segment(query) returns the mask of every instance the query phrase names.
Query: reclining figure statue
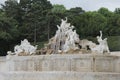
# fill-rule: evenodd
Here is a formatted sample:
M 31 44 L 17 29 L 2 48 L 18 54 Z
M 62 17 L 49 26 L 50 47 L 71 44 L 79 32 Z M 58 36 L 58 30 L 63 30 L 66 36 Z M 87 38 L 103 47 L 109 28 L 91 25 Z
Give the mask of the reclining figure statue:
M 97 36 L 97 40 L 99 44 L 94 47 L 90 47 L 91 51 L 93 52 L 102 53 L 107 52 L 105 53 L 110 53 L 109 48 L 107 42 L 107 38 L 103 39 L 102 38 L 102 31 L 100 31 L 100 36 Z
M 29 40 L 25 39 L 23 41 L 22 40 L 20 45 L 16 45 L 14 48 L 14 53 L 13 53 L 10 51 L 8 51 L 8 55 L 9 54 L 13 55 L 11 54 L 19 55 L 31 55 L 36 53 L 37 45 L 36 46 L 32 46 L 28 41 Z

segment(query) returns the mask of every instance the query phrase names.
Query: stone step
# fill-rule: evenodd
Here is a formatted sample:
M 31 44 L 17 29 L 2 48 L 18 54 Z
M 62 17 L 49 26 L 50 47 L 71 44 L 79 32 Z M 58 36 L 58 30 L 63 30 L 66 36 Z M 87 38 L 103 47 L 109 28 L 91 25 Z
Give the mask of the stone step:
M 60 71 L 51 71 L 47 72 L 49 71 L 37 72 L 32 71 L 34 72 L 27 72 L 23 71 L 21 72 L 1 72 L 0 75 L 0 80 L 120 80 L 120 73 L 116 73 L 104 72 L 76 72 L 66 71 L 68 72 L 64 71 L 66 72 Z

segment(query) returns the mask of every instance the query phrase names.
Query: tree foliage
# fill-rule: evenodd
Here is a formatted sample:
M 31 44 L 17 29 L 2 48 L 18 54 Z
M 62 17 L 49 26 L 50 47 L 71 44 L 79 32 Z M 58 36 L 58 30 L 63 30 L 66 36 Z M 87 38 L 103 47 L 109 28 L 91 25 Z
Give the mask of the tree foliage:
M 70 10 L 66 9 L 63 5 L 57 5 L 59 4 L 52 5 L 49 1 L 45 0 L 20 0 L 18 3 L 18 0 L 7 0 L 2 6 L 0 9 L 0 45 L 1 43 L 4 47 L 0 49 L 3 51 L 7 51 L 11 49 L 11 45 L 12 47 L 16 44 L 22 39 L 27 38 L 29 41 L 34 42 L 40 42 L 49 40 L 55 33 L 57 29 L 56 25 L 60 25 L 61 19 L 63 19 L 66 17 L 68 17 L 68 22 L 69 22 L 76 27 L 75 28 L 80 36 L 80 38 L 89 37 L 87 36 L 92 36 L 94 37 L 98 35 L 100 30 L 102 30 L 104 35 L 107 36 L 119 36 L 120 34 L 120 8 L 116 8 L 114 12 L 109 11 L 108 9 L 103 7 L 101 8 L 97 11 L 91 11 L 93 12 L 87 11 L 87 12 L 80 7 L 77 7 L 69 9 Z

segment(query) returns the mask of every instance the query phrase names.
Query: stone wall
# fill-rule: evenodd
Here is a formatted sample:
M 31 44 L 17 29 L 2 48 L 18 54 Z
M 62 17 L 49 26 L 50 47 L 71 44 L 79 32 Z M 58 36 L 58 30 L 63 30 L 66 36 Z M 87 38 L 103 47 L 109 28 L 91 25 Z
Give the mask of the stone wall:
M 7 60 L 5 60 L 5 56 L 4 58 L 0 58 L 0 80 L 120 80 L 120 56 L 112 55 L 101 55 L 83 54 L 55 54 L 53 55 L 45 55 L 27 56 L 7 56 Z M 9 71 L 4 71 L 7 69 Z M 7 67 L 7 68 L 5 67 L 6 65 Z M 6 63 L 4 62 L 6 61 Z
M 6 57 L 0 57 L 0 72 L 2 72 L 6 71 Z
M 120 73 L 104 73 L 102 72 L 103 73 L 98 72 L 100 73 L 96 72 L 66 72 L 62 71 L 64 72 L 57 71 L 53 72 L 55 71 L 51 72 L 46 72 L 47 71 L 43 72 L 11 72 L 4 74 L 5 78 L 4 76 L 4 80 L 120 80 Z
M 7 66 L 9 71 L 69 71 L 86 72 L 119 72 L 120 74 L 120 56 L 110 55 L 99 55 L 83 54 L 61 54 L 63 55 L 59 54 L 55 54 L 53 55 L 45 55 L 29 56 L 14 56 L 10 57 L 7 61 Z

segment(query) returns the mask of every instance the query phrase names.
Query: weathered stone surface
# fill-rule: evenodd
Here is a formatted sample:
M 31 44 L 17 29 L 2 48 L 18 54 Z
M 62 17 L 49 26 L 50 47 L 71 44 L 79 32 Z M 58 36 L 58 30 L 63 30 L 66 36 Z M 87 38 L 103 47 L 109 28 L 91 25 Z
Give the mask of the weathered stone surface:
M 94 65 L 94 71 L 97 72 L 115 72 L 114 67 L 118 65 L 114 65 L 117 63 L 113 62 L 117 59 L 118 61 L 117 57 L 118 58 L 117 56 L 103 55 L 98 55 L 93 58 L 95 59 L 94 62 L 95 67 Z
M 7 59 L 6 61 L 4 56 L 4 58 L 0 58 L 0 80 L 120 80 L 120 56 L 116 55 L 117 53 L 116 54 L 108 55 L 109 54 L 104 55 L 82 54 L 60 54 L 51 55 L 29 56 L 13 56 L 7 57 Z M 5 67 L 7 66 L 7 68 Z M 6 64 L 7 62 L 7 65 Z
M 0 72 L 2 72 L 6 71 L 6 58 L 4 57 L 0 57 Z
M 68 72 L 70 71 L 66 72 L 62 71 L 63 72 L 58 71 L 55 71 L 51 72 L 10 72 L 6 73 L 3 75 L 5 79 L 2 80 L 120 80 L 120 73 L 107 73 L 101 72 L 103 73 L 98 72 L 100 73 L 96 72 L 70 72 L 72 71 Z
M 52 55 L 48 55 L 26 56 L 14 56 L 7 60 L 8 68 L 9 71 L 73 71 L 82 72 L 80 71 L 85 72 L 119 72 L 120 74 L 120 56 L 110 55 L 100 55 L 96 54 L 98 55 L 88 54 L 61 54 L 63 55 L 59 54 L 56 54 Z
M 48 55 L 32 56 L 15 56 L 11 57 L 8 61 L 7 59 L 8 69 L 10 71 L 93 71 L 91 70 L 92 68 L 91 62 L 92 64 L 93 60 L 92 62 L 92 56 L 90 55 L 65 55 L 55 54 L 57 55 Z

